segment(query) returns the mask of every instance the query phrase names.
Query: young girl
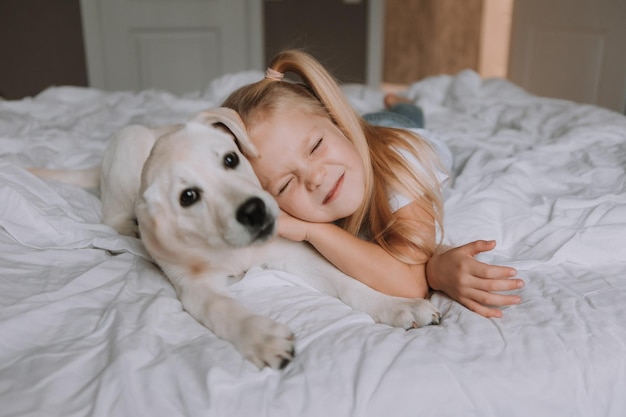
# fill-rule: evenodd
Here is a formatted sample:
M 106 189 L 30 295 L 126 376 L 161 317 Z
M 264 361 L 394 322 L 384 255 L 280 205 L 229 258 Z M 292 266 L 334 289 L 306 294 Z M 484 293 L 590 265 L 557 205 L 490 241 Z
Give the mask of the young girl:
M 501 306 L 519 303 L 519 296 L 496 294 L 521 287 L 524 282 L 512 278 L 516 272 L 511 268 L 484 264 L 475 260 L 474 255 L 495 248 L 495 242 L 477 241 L 445 252 L 438 245 L 437 230 L 442 231 L 442 202 L 440 181 L 444 170 L 434 149 L 428 142 L 410 130 L 378 126 L 368 123 L 355 112 L 334 79 L 317 60 L 303 51 L 289 50 L 278 54 L 272 61 L 263 80 L 243 87 L 232 93 L 222 105 L 239 112 L 261 157 L 250 160 L 264 188 L 274 196 L 283 211 L 277 227 L 281 236 L 294 241 L 307 241 L 343 272 L 386 294 L 414 298 L 426 298 L 429 288 L 441 290 L 473 311 L 488 317 L 501 317 L 501 310 L 487 306 Z M 287 71 L 301 79 L 298 83 L 284 80 Z

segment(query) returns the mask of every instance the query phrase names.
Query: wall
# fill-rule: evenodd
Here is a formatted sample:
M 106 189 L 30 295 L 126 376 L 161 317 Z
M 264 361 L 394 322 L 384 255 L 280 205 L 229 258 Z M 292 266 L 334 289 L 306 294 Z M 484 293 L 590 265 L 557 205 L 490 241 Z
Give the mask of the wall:
M 265 57 L 266 64 L 280 50 L 290 48 L 301 48 L 317 57 L 340 81 L 364 83 L 366 79 L 367 0 L 349 2 L 340 0 L 265 0 L 264 5 Z
M 0 0 L 0 49 L 3 63 L 0 67 L 0 98 L 15 99 L 35 95 L 47 87 L 53 85 L 67 85 L 84 86 L 88 85 L 81 21 L 79 0 Z M 352 3 L 339 0 L 268 0 L 263 2 L 265 17 L 266 63 L 279 50 L 292 47 L 304 48 L 319 58 L 341 80 L 347 82 L 365 82 L 367 14 L 367 0 Z
M 405 84 L 428 76 L 440 74 L 453 74 L 466 68 L 479 69 L 483 0 L 386 0 L 385 17 L 386 24 L 385 31 L 383 80 L 388 83 Z
M 500 27 L 499 34 L 509 30 L 511 0 L 341 0 L 264 0 L 265 13 L 266 61 L 277 51 L 286 47 L 305 47 L 321 59 L 340 80 L 347 82 L 365 82 L 368 1 L 383 1 L 386 14 L 383 81 L 406 84 L 427 76 L 443 73 L 451 74 L 466 68 L 476 69 L 484 76 L 509 76 L 513 81 L 538 94 L 594 103 L 626 112 L 624 36 L 626 5 L 623 0 L 604 0 L 601 7 L 596 7 L 595 0 L 550 0 L 550 4 L 560 5 L 547 8 L 547 0 L 521 0 L 516 3 L 517 31 L 521 33 L 521 21 L 546 20 L 545 26 L 554 32 L 558 23 L 570 31 L 583 28 L 579 38 L 587 39 L 596 32 L 607 37 L 606 48 L 586 48 L 601 57 L 603 62 L 590 69 L 590 65 L 578 66 L 576 62 L 589 62 L 572 54 L 582 48 L 581 43 L 556 41 L 552 45 L 554 52 L 544 53 L 534 60 L 535 67 L 529 67 L 532 60 L 522 54 L 547 49 L 546 43 L 539 42 L 534 49 L 524 46 L 520 39 L 529 39 L 519 34 L 513 40 L 511 54 L 513 65 L 506 68 L 506 60 L 499 59 L 508 53 L 508 35 L 494 35 L 492 31 Z M 0 97 L 15 99 L 34 95 L 51 85 L 88 85 L 80 17 L 79 0 L 0 0 Z M 492 65 L 486 63 L 489 58 L 484 47 L 499 51 L 500 58 Z M 534 68 L 549 61 L 555 63 L 551 72 Z M 482 22 L 492 19 L 496 25 L 483 27 Z M 534 5 L 535 14 L 520 12 Z M 564 70 L 562 64 L 566 61 L 575 63 Z M 518 67 L 528 67 L 534 71 L 520 72 Z M 590 12 L 579 5 L 588 3 Z M 575 17 L 584 23 L 576 23 Z
M 50 85 L 68 85 L 87 86 L 87 81 L 85 59 L 83 47 L 79 4 L 79 0 L 0 0 L 0 47 L 2 63 L 0 67 L 0 98 L 15 99 L 35 95 Z
M 508 74 L 508 68 L 509 50 L 513 8 L 514 0 L 484 0 L 481 31 L 479 72 L 483 78 L 495 77 L 506 78 Z

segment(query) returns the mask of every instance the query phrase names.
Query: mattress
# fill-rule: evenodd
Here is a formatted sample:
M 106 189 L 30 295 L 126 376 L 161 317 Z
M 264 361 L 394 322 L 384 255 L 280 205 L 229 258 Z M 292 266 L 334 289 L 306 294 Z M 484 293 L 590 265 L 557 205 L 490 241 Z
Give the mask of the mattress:
M 408 331 L 374 323 L 371 318 L 310 287 L 296 274 L 253 268 L 231 288 L 236 298 L 251 310 L 286 324 L 296 335 L 296 359 L 283 370 L 257 369 L 183 310 L 170 283 L 154 265 L 138 239 L 121 236 L 100 223 L 101 206 L 96 191 L 39 179 L 24 168 L 32 166 L 77 170 L 97 165 L 111 133 L 129 124 L 162 125 L 181 122 L 195 112 L 218 105 L 236 87 L 260 79 L 263 74 L 253 71 L 229 74 L 193 93 L 177 96 L 158 90 L 106 92 L 90 88 L 52 87 L 32 98 L 0 102 L 0 416 L 443 416 L 626 416 L 626 116 L 598 107 L 535 96 L 502 79 L 484 79 L 471 71 L 432 77 L 411 84 L 403 93 L 424 108 L 427 130 L 447 144 L 455 157 L 451 180 L 445 191 L 445 243 L 456 246 L 478 239 L 496 239 L 497 249 L 477 256 L 482 261 L 515 267 L 526 285 L 518 291 L 522 304 L 503 308 L 501 319 L 486 319 L 436 291 L 430 300 L 443 312 L 442 324 Z M 381 109 L 383 92 L 354 84 L 341 86 L 359 113 Z

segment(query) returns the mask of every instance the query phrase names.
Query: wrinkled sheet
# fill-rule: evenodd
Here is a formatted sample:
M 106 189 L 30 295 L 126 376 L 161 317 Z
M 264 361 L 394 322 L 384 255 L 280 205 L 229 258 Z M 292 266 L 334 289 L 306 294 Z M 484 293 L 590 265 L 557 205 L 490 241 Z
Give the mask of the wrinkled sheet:
M 434 77 L 412 84 L 405 93 L 424 108 L 427 128 L 447 143 L 455 157 L 452 181 L 446 191 L 445 242 L 456 246 L 478 239 L 497 239 L 498 248 L 479 257 L 483 261 L 514 266 L 525 281 L 520 305 L 504 308 L 504 318 L 486 320 L 437 292 L 431 298 L 444 314 L 443 324 L 409 331 L 387 327 L 304 284 L 298 276 L 255 268 L 231 288 L 247 307 L 286 324 L 295 332 L 297 357 L 284 371 L 258 370 L 242 359 L 230 344 L 217 338 L 184 311 L 167 279 L 152 265 L 139 240 L 119 236 L 99 222 L 101 206 L 94 191 L 41 180 L 29 174 L 23 167 L 84 168 L 97 164 L 110 133 L 130 123 L 158 125 L 180 122 L 196 111 L 217 105 L 234 88 L 262 77 L 258 72 L 237 73 L 219 79 L 194 94 L 175 96 L 160 91 L 104 92 L 92 89 L 56 87 L 21 101 L 0 101 L 0 416 L 395 416 L 626 416 L 626 116 L 592 106 L 532 96 L 502 79 L 481 80 L 475 72 L 466 71 L 453 76 Z M 346 85 L 345 90 L 358 112 L 377 110 L 382 106 L 382 92 L 357 85 Z

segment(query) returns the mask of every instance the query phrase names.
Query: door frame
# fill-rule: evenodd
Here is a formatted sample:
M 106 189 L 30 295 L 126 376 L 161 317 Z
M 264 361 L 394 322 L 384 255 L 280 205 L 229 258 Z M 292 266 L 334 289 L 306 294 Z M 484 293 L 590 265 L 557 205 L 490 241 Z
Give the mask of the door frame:
M 385 0 L 368 0 L 368 27 L 366 45 L 366 84 L 373 88 L 380 88 L 382 81 L 384 50 L 384 29 L 385 21 L 384 17 L 385 7 Z

